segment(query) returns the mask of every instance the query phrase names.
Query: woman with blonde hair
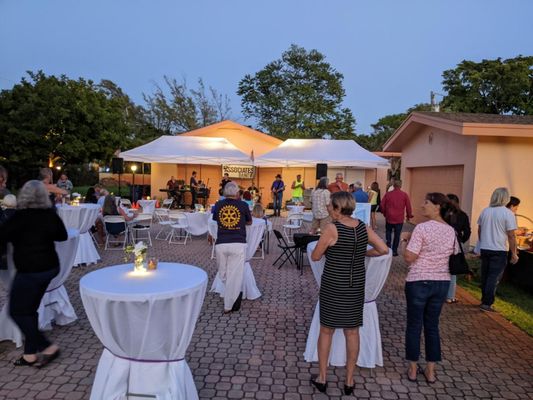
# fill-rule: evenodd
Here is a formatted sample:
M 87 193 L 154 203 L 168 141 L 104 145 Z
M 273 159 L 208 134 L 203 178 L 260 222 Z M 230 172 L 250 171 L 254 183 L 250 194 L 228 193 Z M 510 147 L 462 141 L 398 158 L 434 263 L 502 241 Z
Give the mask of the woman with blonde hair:
M 32 180 L 27 182 L 19 192 L 17 212 L 2 227 L 0 231 L 0 243 L 11 242 L 13 246 L 13 259 L 17 271 L 9 295 L 9 311 L 10 315 L 25 336 L 24 354 L 14 362 L 14 366 L 44 366 L 58 357 L 60 351 L 58 346 L 50 342 L 38 329 L 38 315 L 37 310 L 48 285 L 59 272 L 60 265 L 54 242 L 67 240 L 68 234 L 62 221 L 51 207 L 47 189 L 41 181 Z
M 388 247 L 374 231 L 359 220 L 351 217 L 356 205 L 354 197 L 349 192 L 339 191 L 331 195 L 331 202 L 328 208 L 333 222 L 326 225 L 316 246 L 311 256 L 312 260 L 319 261 L 324 254 L 326 260 L 321 280 L 319 296 L 320 308 L 320 330 L 318 342 L 319 375 L 311 378 L 311 383 L 321 392 L 325 392 L 327 388 L 326 375 L 332 339 L 335 329 L 343 329 L 346 340 L 346 378 L 344 388 L 344 394 L 349 395 L 353 393 L 355 385 L 353 375 L 359 351 L 359 335 L 358 328 L 363 324 L 363 312 L 365 284 L 365 256 L 380 256 L 388 253 Z M 367 251 L 367 242 L 372 245 L 373 249 Z

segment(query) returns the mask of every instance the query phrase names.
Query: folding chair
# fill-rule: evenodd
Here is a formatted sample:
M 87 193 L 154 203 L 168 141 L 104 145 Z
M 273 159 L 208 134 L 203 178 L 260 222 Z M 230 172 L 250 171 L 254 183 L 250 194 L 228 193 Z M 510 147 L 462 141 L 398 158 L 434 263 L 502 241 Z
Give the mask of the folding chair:
M 111 249 L 108 244 L 122 244 L 122 247 L 113 248 L 112 250 L 123 250 L 126 246 L 128 238 L 128 227 L 125 220 L 123 216 L 104 216 L 104 226 L 106 233 L 106 240 L 104 249 L 106 250 Z M 118 240 L 119 235 L 123 235 L 123 240 Z
M 121 198 L 120 200 L 120 204 L 123 206 L 127 208 L 131 208 L 132 206 L 132 204 L 130 200 L 129 199 Z
M 171 231 L 169 240 L 169 244 L 181 244 L 186 245 L 187 239 L 190 238 L 190 234 L 187 230 L 188 226 L 187 221 L 184 215 L 172 222 L 171 226 Z M 183 238 L 183 241 L 173 241 L 174 238 L 179 238 L 177 239 Z M 185 235 L 182 234 L 185 230 Z
M 132 232 L 132 237 L 134 244 L 140 239 L 145 239 L 148 241 L 148 245 L 152 246 L 151 234 L 150 233 L 152 221 L 152 214 L 139 214 L 135 219 L 131 228 Z M 142 234 L 144 236 L 138 236 Z
M 174 222 L 169 219 L 169 213 L 168 209 L 164 208 L 154 210 L 154 215 L 156 219 L 158 224 L 161 228 L 155 237 L 156 240 L 168 240 L 171 233 L 170 227 Z M 163 238 L 160 237 L 160 235 L 166 232 L 166 236 Z
M 294 244 L 292 237 L 294 231 L 298 231 L 301 229 L 303 220 L 303 213 L 293 213 L 287 217 L 287 223 L 283 225 L 283 232 L 286 239 L 289 244 Z
M 174 201 L 174 199 L 172 198 L 167 199 L 163 200 L 162 207 L 160 208 L 169 209 L 171 208 Z
M 278 241 L 278 247 L 282 250 L 282 254 L 274 261 L 273 265 L 275 265 L 279 260 L 283 260 L 282 261 L 278 268 L 279 270 L 285 263 L 285 262 L 293 260 L 296 266 L 298 262 L 295 255 L 295 251 L 297 250 L 297 245 L 289 245 L 285 240 L 282 234 L 277 230 L 273 230 L 274 233 Z

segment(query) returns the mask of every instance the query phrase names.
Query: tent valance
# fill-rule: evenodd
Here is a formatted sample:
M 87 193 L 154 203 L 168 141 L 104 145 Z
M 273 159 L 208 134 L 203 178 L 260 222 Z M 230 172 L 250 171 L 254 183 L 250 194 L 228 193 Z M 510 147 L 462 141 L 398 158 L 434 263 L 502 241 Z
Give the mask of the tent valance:
M 192 164 L 217 165 L 226 164 L 244 164 L 248 165 L 252 164 L 250 157 L 239 150 L 232 144 L 224 138 L 181 136 L 162 136 L 146 144 L 127 151 L 121 152 L 120 157 L 127 161 L 132 161 L 150 163 L 169 163 Z
M 324 163 L 332 167 L 343 167 L 378 168 L 389 168 L 389 161 L 376 155 L 360 146 L 353 140 L 300 139 L 288 139 L 275 149 L 259 157 L 255 161 L 255 165 L 262 167 L 313 167 L 318 163 Z

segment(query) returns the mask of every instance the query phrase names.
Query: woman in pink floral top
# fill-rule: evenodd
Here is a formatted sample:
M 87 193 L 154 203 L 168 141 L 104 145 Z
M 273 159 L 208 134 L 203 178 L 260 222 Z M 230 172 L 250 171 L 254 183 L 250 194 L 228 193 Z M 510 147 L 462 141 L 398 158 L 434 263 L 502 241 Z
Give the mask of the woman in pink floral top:
M 436 382 L 435 373 L 435 363 L 441 360 L 441 354 L 439 328 L 439 319 L 443 304 L 446 298 L 450 280 L 449 267 L 449 256 L 455 253 L 458 248 L 455 244 L 455 231 L 447 222 L 454 207 L 443 193 L 428 193 L 422 206 L 422 215 L 430 220 L 416 226 L 409 239 L 402 239 L 409 242 L 404 252 L 404 257 L 409 266 L 405 289 L 407 304 L 406 359 L 410 362 L 407 374 L 410 381 L 416 381 L 418 373 L 423 373 L 427 382 L 432 383 Z M 425 371 L 417 365 L 420 354 L 420 339 L 422 328 L 424 328 L 425 346 L 425 353 L 427 364 Z

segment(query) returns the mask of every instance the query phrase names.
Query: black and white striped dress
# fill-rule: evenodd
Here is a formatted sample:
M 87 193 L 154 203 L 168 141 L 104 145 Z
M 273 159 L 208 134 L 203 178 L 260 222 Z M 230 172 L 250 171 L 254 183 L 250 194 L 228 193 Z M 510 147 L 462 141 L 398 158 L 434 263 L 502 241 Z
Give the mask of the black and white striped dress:
M 363 314 L 365 282 L 365 256 L 368 240 L 366 226 L 361 221 L 356 228 L 350 227 L 334 221 L 338 234 L 338 239 L 335 245 L 328 248 L 325 254 L 326 260 L 321 282 L 319 298 L 320 302 L 320 321 L 321 325 L 332 328 L 356 328 L 363 325 Z

